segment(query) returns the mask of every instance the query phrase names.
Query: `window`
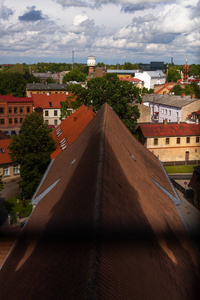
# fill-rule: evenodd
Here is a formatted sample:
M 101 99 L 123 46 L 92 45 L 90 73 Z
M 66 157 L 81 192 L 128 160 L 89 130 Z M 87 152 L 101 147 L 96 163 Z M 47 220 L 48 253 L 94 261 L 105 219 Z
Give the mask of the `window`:
M 197 153 L 197 149 L 195 149 L 195 153 Z
M 49 107 L 52 107 L 52 102 L 49 102 Z
M 54 110 L 54 116 L 57 116 L 57 110 Z
M 12 124 L 12 118 L 9 118 L 9 124 Z
M 14 113 L 17 113 L 17 107 L 14 107 Z
M 3 177 L 7 177 L 10 176 L 10 170 L 8 166 L 7 166 L 3 168 Z
M 199 143 L 199 137 L 196 137 L 196 143 Z
M 20 123 L 24 122 L 23 121 L 23 118 L 20 118 Z
M 46 123 L 49 124 L 49 120 L 45 120 Z
M 12 108 L 9 108 L 9 113 L 12 113 Z
M 0 119 L 0 124 L 3 125 L 5 124 L 5 120 L 4 119 Z
M 190 137 L 186 137 L 186 143 L 190 143 Z
M 167 109 L 165 109 L 165 115 L 167 115 Z
M 27 107 L 27 113 L 31 112 L 30 111 L 30 107 Z
M 14 175 L 16 175 L 20 174 L 20 169 L 19 165 L 15 165 L 14 168 Z
M 180 138 L 177 138 L 177 144 L 180 144 Z
M 166 138 L 166 144 L 169 144 L 170 140 L 170 138 Z
M 14 123 L 17 124 L 18 123 L 18 119 L 16 118 L 14 118 Z
M 162 113 L 164 114 L 164 109 L 162 109 Z
M 5 152 L 3 148 L 0 148 L 0 151 L 3 155 Z
M 179 115 L 178 111 L 177 113 L 176 111 L 176 117 L 180 116 Z
M 0 107 L 0 114 L 4 114 L 4 108 Z
M 171 116 L 171 110 L 169 110 L 169 116 Z
M 45 110 L 45 116 L 48 116 L 49 115 L 47 110 L 46 112 Z
M 54 121 L 54 125 L 57 126 L 58 122 L 56 118 Z
M 23 107 L 20 107 L 20 113 L 23 113 Z
M 154 145 L 158 145 L 158 138 L 154 138 Z

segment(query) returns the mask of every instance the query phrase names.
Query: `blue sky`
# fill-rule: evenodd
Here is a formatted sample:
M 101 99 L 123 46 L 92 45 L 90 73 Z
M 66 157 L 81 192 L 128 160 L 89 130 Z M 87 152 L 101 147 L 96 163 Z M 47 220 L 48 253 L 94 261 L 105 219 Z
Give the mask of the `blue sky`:
M 103 62 L 108 64 L 130 62 L 134 63 L 156 61 L 170 62 L 172 56 L 175 64 L 184 64 L 187 56 L 188 64 L 200 64 L 200 35 L 199 31 L 200 25 L 200 0 L 179 0 L 173 1 L 165 0 L 53 0 L 0 0 L 0 63 L 16 63 L 61 62 L 72 63 L 72 49 L 74 52 L 75 62 L 86 63 L 88 55 L 92 54 L 96 56 L 97 62 Z

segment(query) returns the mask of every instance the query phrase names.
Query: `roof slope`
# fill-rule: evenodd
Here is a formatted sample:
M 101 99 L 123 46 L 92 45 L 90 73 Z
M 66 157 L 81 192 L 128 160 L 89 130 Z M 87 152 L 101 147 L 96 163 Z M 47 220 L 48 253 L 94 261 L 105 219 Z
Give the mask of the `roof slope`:
M 94 113 L 91 108 L 92 107 L 88 108 L 86 106 L 82 105 L 72 114 L 64 120 L 61 123 L 55 130 L 51 133 L 53 138 L 56 143 L 56 149 L 51 155 L 51 159 L 55 158 L 58 154 L 62 152 L 62 148 L 61 146 L 63 140 L 63 149 L 64 149 L 69 145 L 75 141 L 75 140 L 81 133 L 89 123 L 92 119 L 94 117 Z
M 12 95 L 0 95 L 0 100 L 2 100 L 6 101 L 10 103 L 31 103 L 33 102 L 32 98 L 24 97 L 15 97 Z
M 199 279 L 197 259 L 186 230 L 174 203 L 158 185 L 164 187 L 171 195 L 175 196 L 171 185 L 156 157 L 143 147 L 131 134 L 109 106 L 105 104 L 74 143 L 55 158 L 35 197 L 45 191 L 51 184 L 56 183 L 50 192 L 44 195 L 36 207 L 11 253 L 0 272 L 0 289 L 1 299 L 21 299 L 25 297 L 29 299 L 119 299 L 196 299 L 194 286 Z
M 0 164 L 3 164 L 12 162 L 11 158 L 9 154 L 10 150 L 8 148 L 9 144 L 10 146 L 11 139 L 9 138 L 5 139 L 0 140 Z
M 1 130 L 0 131 L 0 140 L 4 139 L 8 139 L 8 135 Z
M 157 124 L 143 124 L 139 126 L 141 130 L 144 137 L 163 137 L 168 136 L 172 137 L 181 136 L 196 136 L 200 135 L 200 124 L 186 124 L 188 123 L 177 124 L 169 123 L 165 125 L 156 123 Z
M 196 98 L 191 98 L 191 96 L 183 96 L 185 97 L 172 95 L 152 94 L 146 94 L 142 96 L 143 102 L 153 102 L 153 100 L 155 104 L 157 103 L 161 105 L 171 106 L 174 107 L 181 108 L 195 102 L 200 100 Z
M 43 109 L 50 109 L 61 108 L 61 106 L 60 102 L 62 102 L 66 101 L 69 96 L 72 96 L 72 94 L 48 94 L 50 95 L 44 94 L 32 94 L 33 104 L 34 102 L 34 107 L 35 109 L 39 107 Z M 74 100 L 70 98 L 70 101 L 74 101 Z M 51 105 L 50 103 L 51 101 Z

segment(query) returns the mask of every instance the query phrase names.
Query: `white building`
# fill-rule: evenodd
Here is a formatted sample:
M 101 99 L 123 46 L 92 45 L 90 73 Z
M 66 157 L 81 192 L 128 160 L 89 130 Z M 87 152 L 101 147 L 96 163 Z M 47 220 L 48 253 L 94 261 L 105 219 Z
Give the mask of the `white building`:
M 165 119 L 168 123 L 173 122 L 185 122 L 190 121 L 188 117 L 192 112 L 200 110 L 200 100 L 198 99 L 192 97 L 194 96 L 177 96 L 171 95 L 151 94 L 146 94 L 142 97 L 143 99 L 143 105 L 147 106 L 151 108 L 150 115 L 151 113 L 151 122 L 156 123 L 162 123 Z
M 154 85 L 157 84 L 164 84 L 166 81 L 166 74 L 164 74 L 162 70 L 159 70 L 155 71 L 145 71 L 141 73 L 142 72 L 135 73 L 135 77 L 143 81 L 144 81 L 144 87 L 148 89 L 154 89 Z

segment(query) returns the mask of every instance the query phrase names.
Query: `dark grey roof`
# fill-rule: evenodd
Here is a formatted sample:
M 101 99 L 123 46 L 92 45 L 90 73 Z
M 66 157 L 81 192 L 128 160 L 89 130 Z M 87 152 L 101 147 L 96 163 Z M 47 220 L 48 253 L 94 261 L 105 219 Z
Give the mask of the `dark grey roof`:
M 143 102 L 153 102 L 153 98 L 155 102 L 155 103 L 169 106 L 181 108 L 194 102 L 199 101 L 199 99 L 195 98 L 191 98 L 191 96 L 184 96 L 186 97 L 171 95 L 152 94 L 146 94 L 142 96 Z
M 111 73 L 124 74 L 131 74 L 136 73 L 139 71 L 137 70 L 118 70 L 114 69 L 116 70 L 107 70 L 107 73 Z
M 35 83 L 28 83 L 26 87 L 27 90 L 49 90 L 47 91 L 52 90 L 61 90 L 65 91 L 66 90 L 67 84 L 50 83 L 49 84 Z

